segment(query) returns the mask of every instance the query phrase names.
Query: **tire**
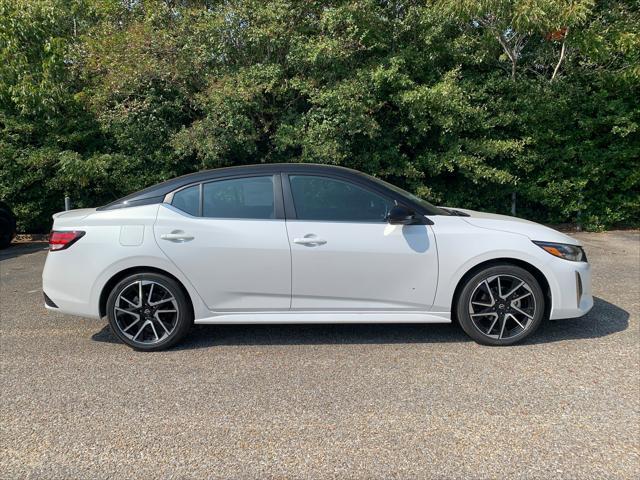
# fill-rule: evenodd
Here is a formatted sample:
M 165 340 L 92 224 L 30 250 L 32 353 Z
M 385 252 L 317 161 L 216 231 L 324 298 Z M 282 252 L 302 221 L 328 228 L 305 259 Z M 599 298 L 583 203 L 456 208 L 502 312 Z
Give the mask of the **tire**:
M 479 344 L 494 346 L 505 346 L 520 342 L 538 329 L 543 320 L 545 309 L 545 296 L 539 283 L 533 275 L 521 267 L 509 264 L 501 264 L 492 266 L 477 272 L 466 281 L 459 296 L 456 306 L 456 312 L 459 323 L 465 332 Z
M 139 351 L 157 351 L 167 349 L 177 344 L 187 335 L 193 322 L 193 315 L 191 305 L 182 288 L 176 281 L 164 275 L 153 273 L 139 273 L 128 276 L 120 281 L 110 292 L 107 302 L 107 314 L 111 328 L 115 335 L 126 344 Z

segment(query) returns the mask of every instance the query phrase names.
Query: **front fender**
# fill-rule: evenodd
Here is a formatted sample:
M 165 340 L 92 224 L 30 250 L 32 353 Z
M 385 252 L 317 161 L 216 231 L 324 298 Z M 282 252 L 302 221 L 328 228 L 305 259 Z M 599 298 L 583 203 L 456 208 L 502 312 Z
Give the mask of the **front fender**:
M 453 297 L 454 293 L 460 282 L 467 273 L 480 265 L 488 262 L 516 260 L 527 264 L 540 271 L 547 281 L 551 293 L 552 299 L 560 295 L 560 286 L 557 280 L 548 266 L 538 258 L 515 250 L 494 250 L 476 256 L 465 262 L 456 269 L 449 278 L 446 284 L 438 288 L 436 295 L 436 304 L 441 305 L 452 305 Z
M 516 260 L 530 265 L 542 273 L 548 283 L 552 298 L 552 312 L 557 300 L 564 296 L 556 274 L 557 270 L 564 266 L 556 262 L 567 262 L 552 256 L 531 242 L 529 238 L 522 234 L 491 230 L 472 226 L 456 217 L 442 217 L 433 227 L 438 251 L 439 271 L 439 279 L 433 309 L 435 311 L 451 311 L 454 293 L 464 275 L 479 265 L 491 261 L 502 261 Z

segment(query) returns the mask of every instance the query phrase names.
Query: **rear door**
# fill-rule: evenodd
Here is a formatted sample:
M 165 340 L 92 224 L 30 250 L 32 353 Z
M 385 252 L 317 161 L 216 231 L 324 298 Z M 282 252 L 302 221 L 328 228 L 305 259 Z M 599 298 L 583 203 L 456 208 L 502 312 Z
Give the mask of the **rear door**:
M 217 311 L 288 310 L 290 306 L 291 284 L 290 251 L 284 218 L 279 174 L 222 179 L 186 187 L 174 193 L 171 203 L 160 206 L 154 232 L 158 244 L 163 251 L 189 279 L 210 310 Z
M 380 193 L 347 179 L 321 175 L 291 174 L 282 176 L 287 212 L 287 226 L 292 258 L 292 310 L 355 310 L 362 311 L 415 310 L 424 311 L 430 308 L 434 299 L 438 275 L 437 255 L 433 233 L 429 225 L 389 225 L 385 218 L 396 202 Z

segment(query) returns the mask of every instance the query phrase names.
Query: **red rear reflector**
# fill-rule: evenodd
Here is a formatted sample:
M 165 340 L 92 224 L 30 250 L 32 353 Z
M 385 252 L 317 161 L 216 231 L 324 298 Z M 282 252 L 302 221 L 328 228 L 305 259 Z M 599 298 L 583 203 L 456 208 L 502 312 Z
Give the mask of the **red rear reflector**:
M 51 231 L 49 238 L 49 251 L 55 251 L 65 249 L 69 247 L 83 236 L 85 235 L 85 231 Z

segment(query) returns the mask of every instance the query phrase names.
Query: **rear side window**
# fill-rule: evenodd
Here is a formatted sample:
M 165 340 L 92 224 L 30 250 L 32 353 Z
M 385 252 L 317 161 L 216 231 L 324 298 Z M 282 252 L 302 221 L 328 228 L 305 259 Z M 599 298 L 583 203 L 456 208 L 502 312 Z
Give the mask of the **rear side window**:
M 344 221 L 365 222 L 385 222 L 388 213 L 394 205 L 393 201 L 350 182 L 326 177 L 303 175 L 290 175 L 289 178 L 297 219 L 302 220 Z
M 200 185 L 195 185 L 190 187 L 180 190 L 173 195 L 172 205 L 177 208 L 191 215 L 195 216 L 199 216 L 200 198 Z
M 210 182 L 203 185 L 203 216 L 217 218 L 258 219 L 275 219 L 273 176 L 264 176 L 262 177 L 251 177 Z

